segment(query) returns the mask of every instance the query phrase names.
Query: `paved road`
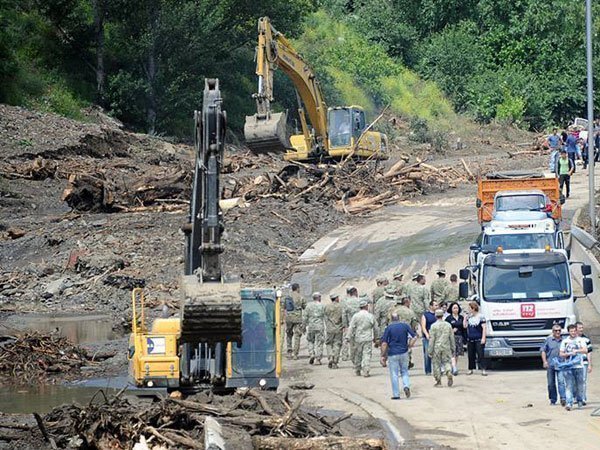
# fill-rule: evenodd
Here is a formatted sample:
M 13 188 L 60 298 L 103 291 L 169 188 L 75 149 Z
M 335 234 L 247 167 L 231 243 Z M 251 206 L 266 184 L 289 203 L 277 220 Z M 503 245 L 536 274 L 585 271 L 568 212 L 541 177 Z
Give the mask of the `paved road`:
M 411 371 L 413 396 L 408 400 L 392 401 L 387 371 L 378 365 L 378 352 L 374 350 L 372 377 L 368 379 L 356 377 L 346 361 L 339 370 L 330 370 L 325 366 L 309 366 L 306 359 L 287 361 L 285 385 L 291 381 L 306 380 L 317 385 L 309 394 L 313 401 L 329 409 L 344 409 L 359 414 L 370 414 L 389 421 L 406 442 L 447 446 L 453 448 L 520 448 L 537 449 L 567 445 L 573 449 L 600 448 L 600 417 L 590 416 L 600 405 L 600 363 L 591 375 L 588 390 L 589 404 L 584 409 L 568 412 L 559 407 L 549 405 L 546 396 L 546 377 L 537 360 L 506 364 L 491 370 L 488 377 L 465 375 L 466 357 L 460 361 L 462 374 L 457 377 L 454 388 L 433 389 L 433 378 L 423 375 L 421 350 L 419 346 L 415 352 L 416 367 Z M 468 245 L 479 232 L 475 217 L 473 187 L 467 187 L 438 198 L 422 197 L 422 202 L 408 202 L 385 211 L 369 224 L 337 230 L 316 243 L 296 278 L 307 293 L 312 290 L 341 292 L 351 283 L 367 293 L 373 288 L 373 279 L 381 273 L 390 274 L 399 265 L 408 273 L 420 270 L 432 275 L 439 264 L 455 272 L 466 263 Z M 568 219 L 587 202 L 587 176 L 580 172 L 574 177 L 571 197 L 565 205 L 565 214 Z M 593 309 L 581 302 L 585 315 L 592 321 Z M 320 263 L 309 265 L 311 259 Z

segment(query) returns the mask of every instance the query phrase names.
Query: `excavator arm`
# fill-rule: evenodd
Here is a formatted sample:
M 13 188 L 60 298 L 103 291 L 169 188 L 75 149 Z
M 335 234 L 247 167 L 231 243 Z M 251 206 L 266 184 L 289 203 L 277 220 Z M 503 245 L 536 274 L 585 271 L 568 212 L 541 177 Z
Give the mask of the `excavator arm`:
M 258 42 L 256 58 L 256 73 L 258 77 L 258 92 L 254 95 L 257 105 L 257 114 L 246 118 L 245 134 L 247 143 L 250 148 L 258 152 L 273 151 L 281 151 L 290 147 L 287 138 L 285 127 L 286 113 L 272 113 L 271 104 L 274 99 L 273 92 L 274 69 L 279 68 L 290 78 L 294 85 L 303 105 L 299 105 L 299 113 L 305 145 L 310 152 L 323 153 L 328 151 L 327 107 L 320 86 L 312 69 L 295 50 L 289 41 L 272 26 L 268 17 L 262 17 L 258 23 Z M 314 136 L 310 133 L 305 115 L 306 113 L 314 130 Z

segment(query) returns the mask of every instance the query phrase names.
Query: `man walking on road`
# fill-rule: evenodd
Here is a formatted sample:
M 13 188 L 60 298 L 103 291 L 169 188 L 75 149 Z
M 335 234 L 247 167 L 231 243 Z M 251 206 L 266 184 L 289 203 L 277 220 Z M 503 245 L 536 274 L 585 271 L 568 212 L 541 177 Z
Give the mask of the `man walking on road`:
M 588 353 L 587 343 L 577 335 L 577 328 L 575 324 L 572 324 L 567 327 L 569 336 L 563 340 L 560 346 L 559 353 L 560 357 L 566 359 L 570 366 L 564 370 L 566 393 L 566 408 L 569 412 L 572 408 L 575 397 L 579 407 L 583 406 L 581 393 L 584 387 L 583 374 L 583 367 L 582 356 Z
M 564 379 L 561 373 L 557 371 L 554 362 L 559 356 L 559 351 L 562 340 L 561 332 L 562 328 L 558 323 L 552 326 L 552 332 L 551 336 L 547 337 L 540 350 L 543 366 L 547 371 L 547 376 L 548 394 L 551 405 L 555 405 L 557 402 L 557 387 L 558 389 L 558 395 L 562 406 L 566 406 L 565 388 Z
M 347 289 L 347 296 L 342 303 L 343 309 L 342 315 L 344 328 L 348 328 L 352 318 L 359 310 L 359 301 L 357 288 L 353 286 L 349 286 Z M 342 358 L 344 361 L 349 359 L 353 361 L 353 349 L 349 342 L 349 339 L 346 335 L 342 347 Z
M 436 381 L 434 387 L 441 387 L 441 379 L 442 371 L 447 375 L 447 383 L 450 388 L 453 384 L 453 380 L 451 360 L 455 349 L 455 341 L 452 326 L 443 318 L 444 312 L 441 308 L 435 311 L 436 322 L 431 327 L 429 331 L 429 342 L 428 353 L 432 360 L 432 367 L 433 375 Z
M 395 304 L 395 288 L 391 285 L 386 287 L 383 298 L 379 300 L 375 306 L 374 312 L 374 316 L 376 323 L 376 328 L 375 337 L 380 338 L 388 323 L 388 314 Z
M 409 297 L 411 298 L 411 307 L 417 316 L 420 317 L 426 311 L 431 300 L 430 292 L 425 285 L 427 280 L 423 274 L 417 273 L 415 278 L 416 284 L 412 286 Z
M 448 290 L 450 285 L 446 277 L 446 273 L 445 269 L 438 269 L 436 273 L 438 275 L 438 279 L 434 280 L 431 285 L 431 300 L 435 300 L 440 304 L 446 302 L 447 298 Z
M 569 198 L 570 194 L 570 179 L 575 170 L 575 165 L 574 160 L 567 156 L 566 150 L 562 150 L 559 158 L 556 165 L 556 175 L 559 179 L 560 187 L 560 192 L 562 196 L 563 190 L 563 186 L 567 185 L 566 186 L 566 197 Z
M 556 162 L 559 156 L 560 149 L 562 141 L 561 137 L 558 133 L 555 127 L 552 134 L 547 137 L 547 141 L 550 151 L 549 169 L 551 172 L 555 172 Z
M 409 350 L 415 343 L 417 339 L 416 334 L 413 330 L 407 323 L 399 321 L 398 315 L 394 312 L 391 317 L 392 323 L 385 329 L 381 342 L 381 365 L 384 367 L 388 366 L 389 370 L 392 388 L 392 400 L 400 399 L 399 374 L 402 378 L 403 388 L 406 398 L 410 398 L 409 357 Z
M 328 359 L 328 367 L 331 369 L 337 369 L 343 340 L 342 307 L 342 306 L 339 302 L 339 296 L 335 294 L 330 295 L 331 303 L 325 306 L 326 343 Z
M 286 298 L 284 302 L 286 318 L 286 320 L 287 354 L 297 360 L 298 358 L 301 337 L 303 333 L 302 320 L 302 313 L 306 306 L 306 302 L 300 294 L 300 288 L 297 283 L 293 283 L 291 287 L 292 291 L 291 296 Z
M 359 302 L 360 311 L 353 316 L 350 322 L 348 331 L 350 342 L 354 351 L 353 359 L 355 373 L 358 377 L 362 374 L 365 378 L 370 376 L 370 361 L 372 353 L 372 345 L 374 337 L 375 322 L 374 317 L 368 310 L 368 302 L 364 299 Z
M 584 340 L 587 346 L 588 352 L 587 354 L 583 355 L 583 364 L 584 368 L 583 373 L 583 388 L 580 394 L 582 400 L 582 404 L 585 406 L 587 403 L 587 382 L 589 374 L 592 372 L 592 355 L 591 353 L 593 349 L 591 341 L 584 333 L 584 325 L 581 321 L 576 322 L 577 330 L 577 335 Z
M 309 364 L 317 363 L 315 364 L 320 365 L 323 351 L 325 327 L 325 316 L 324 307 L 321 302 L 321 295 L 319 292 L 315 292 L 312 297 L 313 301 L 306 306 L 303 316 L 303 325 L 307 332 L 307 340 L 310 359 L 309 360 Z

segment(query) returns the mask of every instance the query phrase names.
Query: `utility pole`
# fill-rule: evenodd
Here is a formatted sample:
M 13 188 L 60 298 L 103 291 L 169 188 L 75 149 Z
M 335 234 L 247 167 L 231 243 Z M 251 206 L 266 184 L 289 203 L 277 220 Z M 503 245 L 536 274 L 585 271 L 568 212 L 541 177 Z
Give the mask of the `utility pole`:
M 595 175 L 594 171 L 595 167 L 594 142 L 594 116 L 593 93 L 593 79 L 592 56 L 592 9 L 591 0 L 586 0 L 586 45 L 587 67 L 587 107 L 588 129 L 588 153 L 589 193 L 589 213 L 591 225 L 591 234 L 596 238 L 595 192 Z

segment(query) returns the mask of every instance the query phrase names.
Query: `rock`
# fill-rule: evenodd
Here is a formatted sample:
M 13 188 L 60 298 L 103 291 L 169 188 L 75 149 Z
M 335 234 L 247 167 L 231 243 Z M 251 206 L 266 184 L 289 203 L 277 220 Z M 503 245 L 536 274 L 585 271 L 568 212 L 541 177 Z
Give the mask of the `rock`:
M 26 231 L 22 229 L 14 227 L 9 227 L 6 231 L 9 237 L 14 240 L 22 237 L 26 235 Z
M 102 274 L 106 272 L 114 271 L 122 269 L 125 267 L 125 263 L 123 259 L 118 257 L 113 253 L 102 253 L 104 254 L 80 255 L 78 258 L 76 264 L 76 269 L 78 272 L 82 272 L 89 276 L 93 276 Z
M 41 295 L 45 298 L 51 298 L 52 296 L 59 295 L 68 287 L 72 284 L 69 282 L 68 278 L 64 277 L 51 282 L 46 285 L 44 293 Z

